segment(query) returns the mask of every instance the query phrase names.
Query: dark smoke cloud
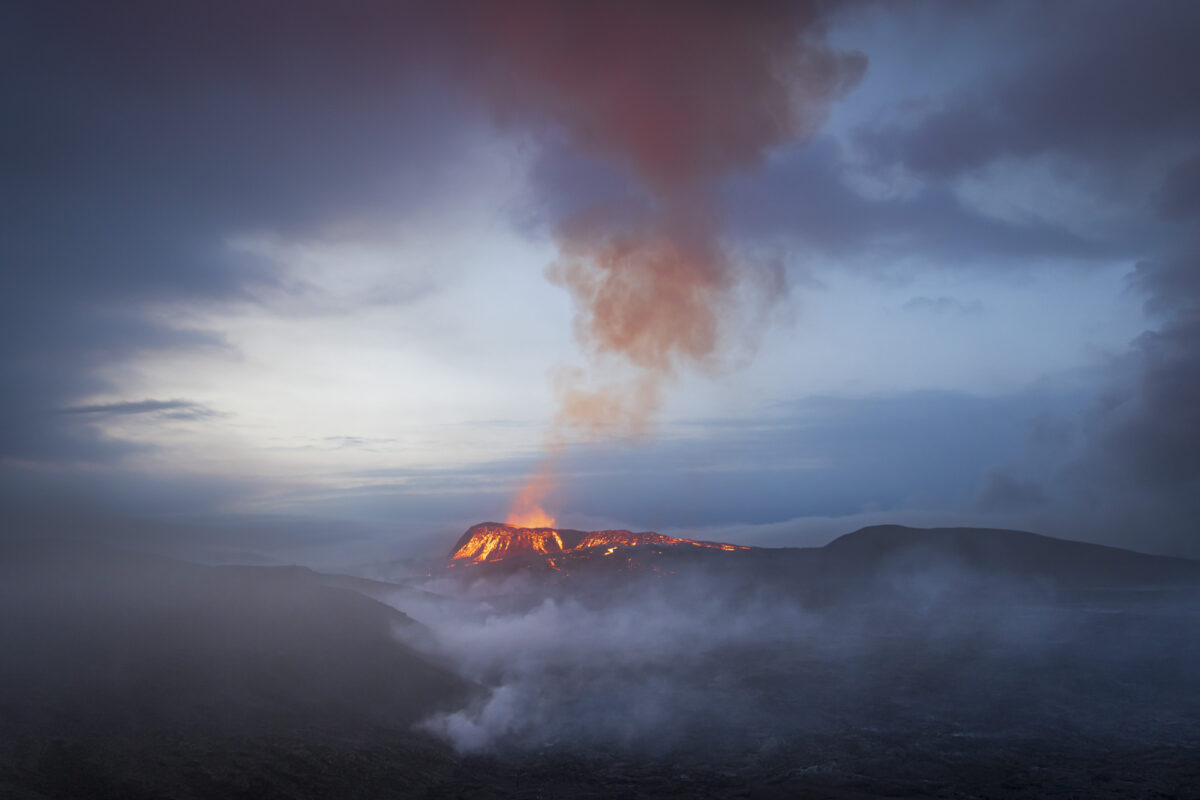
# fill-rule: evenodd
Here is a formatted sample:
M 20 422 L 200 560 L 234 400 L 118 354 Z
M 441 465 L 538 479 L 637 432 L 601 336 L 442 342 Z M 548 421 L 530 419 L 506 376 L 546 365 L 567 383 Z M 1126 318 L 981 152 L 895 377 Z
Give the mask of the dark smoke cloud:
M 695 188 L 701 181 L 757 165 L 771 146 L 814 130 L 824 117 L 823 104 L 852 86 L 861 75 L 866 61 L 861 55 L 836 53 L 821 44 L 821 4 L 804 2 L 745 2 L 563 4 L 537 0 L 520 0 L 516 3 L 475 5 L 467 27 L 480 52 L 482 89 L 502 116 L 524 120 L 541 116 L 565 127 L 576 144 L 626 163 L 660 198 Z
M 477 85 L 500 118 L 518 125 L 545 122 L 562 129 L 575 148 L 607 158 L 625 170 L 640 191 L 574 213 L 557 227 L 561 258 L 550 274 L 570 291 L 578 310 L 575 330 L 592 356 L 615 356 L 635 371 L 628 383 L 581 385 L 570 378 L 559 390 L 563 422 L 595 435 L 609 427 L 640 433 L 660 401 L 663 380 L 685 365 L 710 366 L 722 352 L 734 290 L 744 281 L 743 268 L 723 247 L 715 184 L 731 173 L 756 167 L 773 147 L 812 134 L 824 119 L 828 103 L 855 85 L 866 67 L 863 55 L 837 53 L 822 43 L 822 4 L 789 2 L 565 4 L 536 0 L 475 6 L 466 28 L 477 57 Z
M 476 86 L 499 118 L 515 125 L 556 128 L 579 150 L 609 159 L 627 174 L 633 193 L 614 193 L 604 205 L 584 205 L 556 226 L 560 257 L 547 274 L 569 291 L 577 308 L 575 330 L 594 367 L 612 357 L 618 364 L 618 378 L 601 369 L 561 372 L 556 382 L 560 427 L 548 434 L 548 458 L 518 495 L 507 520 L 524 525 L 553 524 L 539 504 L 553 485 L 554 465 L 570 431 L 589 437 L 643 435 L 662 401 L 664 386 L 683 367 L 714 368 L 729 347 L 739 289 L 749 284 L 747 270 L 722 245 L 717 183 L 732 173 L 757 167 L 774 146 L 812 134 L 824 119 L 828 103 L 851 88 L 864 74 L 865 57 L 833 51 L 822 42 L 821 4 L 796 2 L 563 4 L 544 0 L 522 0 L 502 5 L 479 3 L 463 18 Z M 766 270 L 766 288 L 755 293 L 768 303 L 782 296 L 785 285 L 778 270 Z

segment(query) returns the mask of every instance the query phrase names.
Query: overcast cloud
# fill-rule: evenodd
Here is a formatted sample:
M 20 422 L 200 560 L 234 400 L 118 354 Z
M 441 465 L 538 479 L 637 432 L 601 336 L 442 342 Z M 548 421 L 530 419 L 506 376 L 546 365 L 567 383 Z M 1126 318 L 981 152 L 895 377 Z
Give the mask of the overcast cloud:
M 0 12 L 4 115 L 0 225 L 0 497 L 31 529 L 70 505 L 146 520 L 323 519 L 413 541 L 504 513 L 557 412 L 553 377 L 581 365 L 607 375 L 576 342 L 575 296 L 546 280 L 568 221 L 587 209 L 619 209 L 613 219 L 646 219 L 700 194 L 720 226 L 711 243 L 738 266 L 781 277 L 772 298 L 716 359 L 676 360 L 642 438 L 593 441 L 568 451 L 550 501 L 563 524 L 736 531 L 774 543 L 862 520 L 934 518 L 1012 527 L 1200 556 L 1200 104 L 1200 5 L 1182 2 L 751 4 L 732 24 L 753 43 L 776 13 L 794 28 L 808 105 L 802 125 L 730 129 L 717 162 L 713 142 L 679 154 L 627 136 L 586 69 L 558 86 L 538 70 L 590 61 L 555 39 L 579 20 L 532 0 L 499 21 L 477 3 L 7 3 Z M 690 60 L 645 57 L 639 69 L 664 72 L 681 98 L 719 79 Z M 762 285 L 720 277 L 732 304 Z M 731 32 L 723 58 L 743 53 Z M 707 8 L 688 31 L 708 31 Z

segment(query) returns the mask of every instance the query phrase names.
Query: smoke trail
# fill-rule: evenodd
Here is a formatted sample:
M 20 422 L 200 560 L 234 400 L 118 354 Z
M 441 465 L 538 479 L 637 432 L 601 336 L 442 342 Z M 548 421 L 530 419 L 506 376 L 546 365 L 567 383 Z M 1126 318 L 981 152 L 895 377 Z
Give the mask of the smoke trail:
M 553 450 L 542 462 L 538 470 L 524 485 L 515 498 L 509 513 L 506 518 L 507 523 L 518 527 L 533 528 L 552 527 L 556 520 L 542 508 L 542 501 L 553 487 L 554 465 L 559 451 Z
M 730 313 L 756 269 L 733 256 L 722 244 L 718 192 L 720 179 L 736 171 L 754 168 L 771 148 L 812 133 L 824 119 L 829 102 L 855 85 L 866 67 L 863 55 L 834 52 L 823 43 L 822 12 L 829 4 L 801 2 L 648 2 L 562 3 L 549 0 L 522 0 L 501 4 L 481 4 L 470 28 L 480 61 L 479 84 L 501 118 L 557 123 L 580 150 L 605 156 L 626 168 L 642 191 L 623 208 L 590 208 L 563 221 L 557 231 L 561 255 L 548 274 L 569 291 L 577 307 L 576 332 L 593 368 L 559 381 L 560 425 L 583 436 L 642 434 L 661 403 L 664 387 L 682 368 L 718 366 L 735 324 Z M 600 376 L 596 365 L 615 361 L 626 376 L 614 382 Z

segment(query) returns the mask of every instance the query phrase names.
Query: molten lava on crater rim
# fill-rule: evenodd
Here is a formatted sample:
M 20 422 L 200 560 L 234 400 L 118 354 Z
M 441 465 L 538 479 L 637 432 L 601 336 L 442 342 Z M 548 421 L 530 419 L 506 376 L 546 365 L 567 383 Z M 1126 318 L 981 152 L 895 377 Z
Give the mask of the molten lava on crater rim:
M 689 546 L 727 551 L 747 550 L 751 547 L 667 536 L 652 532 L 633 532 L 626 530 L 581 531 L 546 527 L 521 527 L 493 522 L 484 522 L 473 526 L 459 539 L 450 556 L 450 562 L 494 562 L 521 556 L 549 556 L 586 551 L 592 548 L 604 548 L 603 555 L 611 555 L 622 547 L 636 547 L 648 545 L 663 547 Z

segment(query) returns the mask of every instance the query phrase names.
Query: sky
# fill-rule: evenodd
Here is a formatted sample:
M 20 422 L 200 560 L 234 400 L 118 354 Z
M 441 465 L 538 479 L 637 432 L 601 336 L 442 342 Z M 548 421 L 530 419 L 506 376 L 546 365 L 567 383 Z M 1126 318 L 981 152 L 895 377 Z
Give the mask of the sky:
M 1190 2 L 755 2 L 741 3 L 367 2 L 351 4 L 296 2 L 7 2 L 0 9 L 3 174 L 0 178 L 0 495 L 10 534 L 136 535 L 225 552 L 349 560 L 370 549 L 440 551 L 473 522 L 506 518 L 522 490 L 561 527 L 647 529 L 761 545 L 813 545 L 873 522 L 1004 527 L 1200 558 L 1200 49 L 1200 6 Z

